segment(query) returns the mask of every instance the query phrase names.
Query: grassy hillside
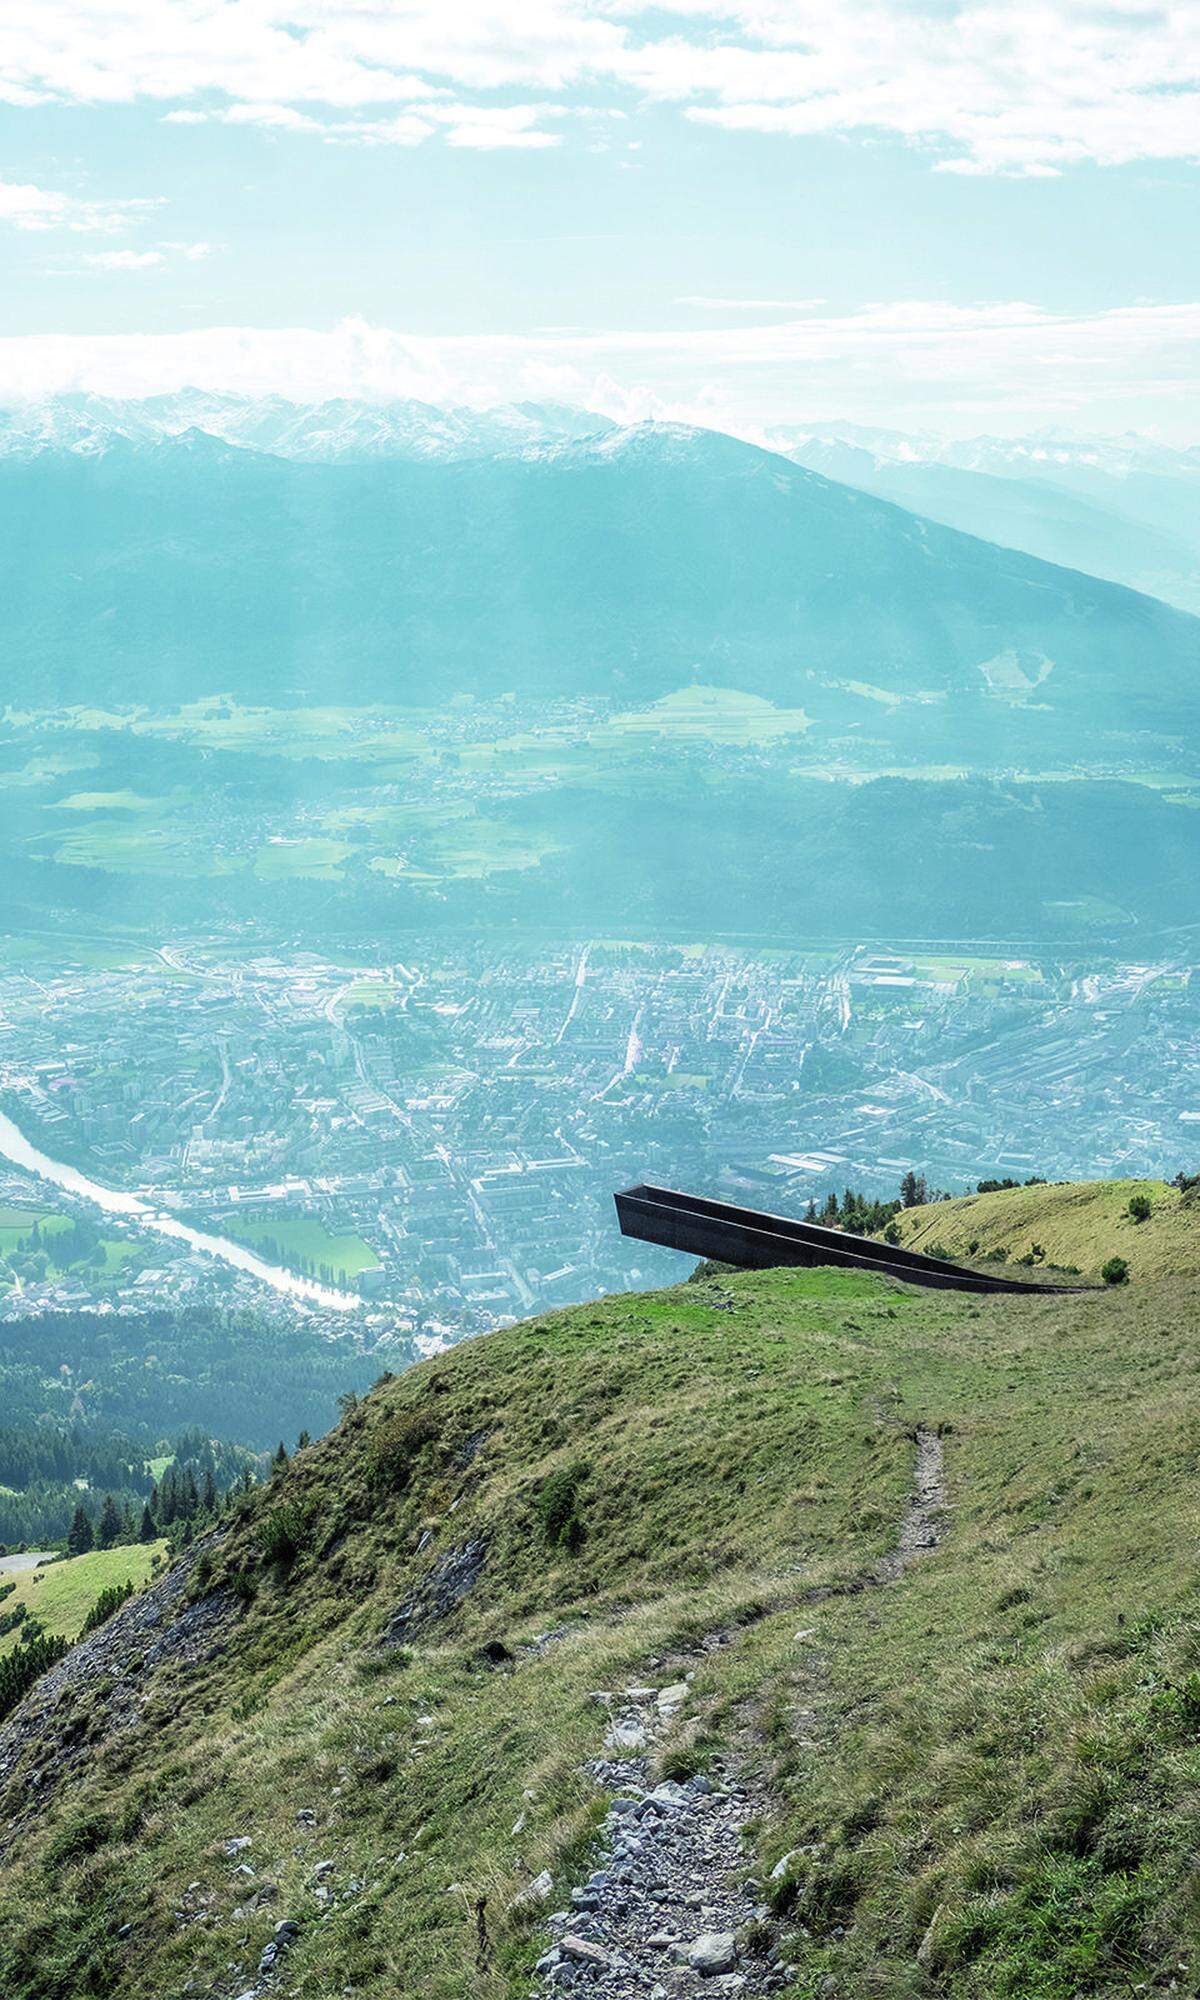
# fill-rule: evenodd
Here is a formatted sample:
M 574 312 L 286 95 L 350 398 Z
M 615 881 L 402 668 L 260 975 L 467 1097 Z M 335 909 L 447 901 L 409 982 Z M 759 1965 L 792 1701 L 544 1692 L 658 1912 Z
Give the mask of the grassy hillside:
M 1123 1256 L 1134 1279 L 1200 1274 L 1200 1187 L 1185 1192 L 1159 1181 L 1118 1180 L 1015 1188 L 937 1203 L 903 1212 L 895 1219 L 905 1246 L 926 1251 L 939 1244 L 952 1256 L 978 1260 L 1003 1250 L 1011 1262 L 1041 1246 L 1046 1266 L 1073 1267 L 1094 1278 L 1109 1257 Z M 1139 1196 L 1149 1202 L 1151 1213 L 1146 1220 L 1136 1220 Z
M 1200 1592 L 1196 1568 L 1200 1361 L 1193 1344 L 1200 1282 L 1179 1278 L 1067 1298 L 973 1298 L 906 1292 L 860 1274 L 794 1271 L 723 1276 L 552 1315 L 473 1342 L 382 1385 L 253 1501 L 223 1535 L 76 1649 L 0 1731 L 0 1951 L 7 2000 L 118 1994 L 125 2000 L 247 1993 L 279 1921 L 297 1925 L 272 1989 L 293 1996 L 507 2000 L 530 1994 L 550 1912 L 590 1873 L 607 1800 L 584 1767 L 603 1750 L 608 1712 L 595 1693 L 692 1680 L 654 1758 L 675 1777 L 706 1768 L 759 1799 L 744 1868 L 765 1885 L 771 1913 L 753 1948 L 778 1944 L 794 1996 L 1048 2000 L 1191 1988 L 1187 1971 L 1200 1944 L 1194 1830 L 1200 1795 Z M 939 1546 L 902 1571 L 887 1562 L 908 1518 L 918 1435 L 941 1440 L 945 1487 Z M 519 1898 L 543 1869 L 555 1885 L 547 1903 Z
M 13 1590 L 5 1595 L 0 1611 L 8 1615 L 24 1604 L 30 1614 L 35 1614 L 48 1635 L 76 1640 L 91 1609 L 103 1591 L 131 1582 L 139 1589 L 148 1579 L 166 1544 L 162 1542 L 95 1551 L 1 1579 L 14 1585 Z M 0 1639 L 0 1654 L 19 1644 L 20 1632 L 18 1628 Z

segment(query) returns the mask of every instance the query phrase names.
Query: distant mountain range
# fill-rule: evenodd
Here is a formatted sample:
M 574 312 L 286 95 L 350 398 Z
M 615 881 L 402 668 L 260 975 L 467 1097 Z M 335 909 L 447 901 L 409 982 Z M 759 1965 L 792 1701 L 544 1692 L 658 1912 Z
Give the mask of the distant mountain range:
M 502 456 L 610 432 L 617 426 L 598 414 L 553 404 L 524 403 L 479 410 L 463 407 L 442 408 L 409 399 L 375 405 L 340 398 L 308 406 L 277 397 L 253 399 L 192 389 L 142 400 L 118 400 L 89 395 L 68 395 L 0 409 L 0 457 L 26 460 L 57 451 L 92 457 L 123 445 L 154 446 L 198 432 L 229 445 L 301 461 L 338 462 L 392 458 L 439 459 Z
M 772 449 L 811 470 L 971 535 L 1120 583 L 1200 613 L 1200 446 L 1184 451 L 1136 436 L 1076 439 L 1060 436 L 948 440 L 849 424 L 780 427 L 768 439 Z M 302 462 L 354 464 L 396 459 L 423 462 L 537 456 L 549 449 L 612 436 L 620 427 L 602 414 L 549 402 L 510 404 L 483 410 L 403 400 L 374 404 L 344 398 L 303 405 L 278 396 L 251 398 L 192 389 L 140 401 L 68 394 L 0 410 L 0 458 L 26 461 L 61 451 L 88 458 L 124 446 L 150 447 L 200 433 L 231 446 Z
M 11 683 L 36 703 L 169 703 L 226 690 L 243 699 L 330 702 L 380 698 L 419 706 L 456 692 L 612 696 L 631 707 L 699 681 L 747 691 L 809 715 L 813 742 L 988 769 L 1157 756 L 1200 724 L 1200 622 L 1143 595 L 966 535 L 749 444 L 686 426 L 648 424 L 578 437 L 575 413 L 489 413 L 504 447 L 467 449 L 463 413 L 429 413 L 419 450 L 283 458 L 200 430 L 166 431 L 158 404 L 140 427 L 101 429 L 91 409 L 88 447 L 58 442 L 0 457 L 0 532 L 6 556 L 0 627 Z M 331 436 L 326 414 L 309 413 L 308 438 Z M 343 436 L 368 422 L 367 413 L 346 408 Z
M 1076 441 L 1053 437 L 1011 440 L 986 438 L 950 443 L 846 426 L 779 432 L 773 442 L 797 463 L 960 530 L 1062 564 L 1116 580 L 1189 610 L 1200 611 L 1200 449 L 1177 450 L 1135 437 Z

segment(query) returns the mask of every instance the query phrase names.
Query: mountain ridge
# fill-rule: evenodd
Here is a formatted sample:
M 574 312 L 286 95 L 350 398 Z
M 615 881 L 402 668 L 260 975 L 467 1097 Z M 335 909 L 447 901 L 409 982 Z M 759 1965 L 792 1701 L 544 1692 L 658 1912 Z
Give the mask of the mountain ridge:
M 122 1608 L 0 1727 L 0 1781 L 14 1831 L 0 1888 L 0 1947 L 12 2000 L 76 1991 L 146 2000 L 197 1985 L 222 2000 L 274 1990 L 416 1991 L 433 2000 L 513 2000 L 569 1983 L 598 1996 L 631 1991 L 619 1954 L 682 1995 L 715 1990 L 686 1964 L 708 1921 L 668 1856 L 710 1854 L 700 1886 L 747 1992 L 945 1993 L 952 2000 L 1113 2000 L 1140 1977 L 1167 1983 L 1198 1942 L 1188 1830 L 1199 1786 L 1190 1675 L 1200 1618 L 1187 1468 L 1194 1453 L 1195 1365 L 1182 1331 L 1196 1310 L 1194 1276 L 1062 1299 L 920 1296 L 859 1273 L 723 1274 L 558 1313 L 469 1342 L 378 1387 L 253 1494 L 150 1595 Z M 705 1845 L 705 1827 L 741 1820 L 745 1846 Z
M 226 446 L 172 441 L 83 459 L 53 452 L 30 461 L 0 460 L 0 512 L 11 556 L 4 639 L 18 666 L 51 701 L 85 700 L 101 660 L 132 698 L 167 700 L 230 688 L 243 699 L 307 682 L 312 699 L 328 698 L 352 663 L 366 695 L 404 699 L 406 681 L 478 692 L 511 684 L 513 659 L 528 690 L 637 692 L 648 700 L 701 677 L 810 707 L 814 691 L 835 724 L 847 706 L 835 683 L 850 675 L 892 697 L 967 701 L 958 725 L 927 708 L 917 732 L 928 740 L 977 735 L 982 713 L 1018 762 L 1117 723 L 1179 735 L 1199 702 L 1200 622 L 1118 585 L 1057 568 L 941 527 L 724 435 L 685 427 L 637 426 L 508 458 L 334 464 L 298 463 Z M 875 704 L 873 718 L 894 731 L 906 719 Z
M 232 447 L 311 462 L 365 461 L 390 456 L 449 459 L 520 451 L 535 445 L 601 433 L 613 426 L 597 413 L 558 404 L 526 402 L 488 407 L 440 406 L 411 399 L 371 402 L 346 397 L 302 404 L 275 394 L 253 399 L 187 387 L 175 394 L 127 400 L 88 394 L 58 396 L 0 408 L 0 457 L 28 458 L 62 450 L 93 457 L 121 443 L 164 444 L 188 431 L 201 430 Z

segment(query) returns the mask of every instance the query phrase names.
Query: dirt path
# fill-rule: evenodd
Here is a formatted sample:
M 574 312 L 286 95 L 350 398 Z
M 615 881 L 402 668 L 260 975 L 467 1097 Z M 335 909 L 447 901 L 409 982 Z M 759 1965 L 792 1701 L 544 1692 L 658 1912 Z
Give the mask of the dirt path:
M 942 1536 L 946 1503 L 942 1441 L 937 1432 L 919 1426 L 915 1434 L 916 1460 L 914 1487 L 895 1550 L 882 1558 L 869 1580 L 880 1585 L 897 1581 L 916 1560 L 935 1549 Z
M 665 1685 L 632 1687 L 594 1697 L 608 1715 L 604 1755 L 589 1766 L 590 1774 L 614 1796 L 602 1830 L 602 1862 L 587 1882 L 571 1892 L 570 1907 L 549 1918 L 554 1943 L 539 1961 L 531 2000 L 566 1991 L 612 2000 L 683 2000 L 701 1994 L 769 1995 L 790 1985 L 795 1973 L 771 1942 L 759 1883 L 747 1878 L 743 1831 L 769 1811 L 770 1801 L 733 1758 L 715 1761 L 711 1774 L 650 1786 L 650 1759 L 667 1742 L 689 1705 L 691 1673 L 705 1654 L 737 1640 L 732 1632 L 710 1634 L 690 1660 L 672 1662 L 676 1677 Z M 936 1431 L 917 1429 L 914 1487 L 892 1552 L 839 1589 L 804 1593 L 801 1603 L 892 1585 L 939 1543 L 945 1502 L 941 1440 Z M 760 1942 L 748 1947 L 742 1941 L 748 1929 Z

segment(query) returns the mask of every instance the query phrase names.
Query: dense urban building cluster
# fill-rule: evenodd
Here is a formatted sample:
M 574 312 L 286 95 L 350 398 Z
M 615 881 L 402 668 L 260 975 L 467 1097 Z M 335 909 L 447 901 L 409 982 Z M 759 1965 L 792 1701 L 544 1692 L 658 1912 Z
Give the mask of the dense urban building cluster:
M 117 1308 L 227 1296 L 365 1339 L 403 1325 L 419 1350 L 522 1314 L 678 1275 L 680 1260 L 618 1237 L 611 1192 L 637 1177 L 704 1189 L 794 1214 L 845 1185 L 889 1195 L 914 1167 L 939 1189 L 964 1189 L 985 1176 L 1171 1174 L 1190 1163 L 1200 1139 L 1199 993 L 1189 964 L 1077 963 L 967 944 L 916 953 L 870 945 L 748 953 L 727 946 L 655 947 L 600 940 L 550 947 L 405 939 L 401 955 L 365 964 L 247 947 L 234 938 L 53 970 L 12 957 L 0 982 L 0 1103 L 27 1142 L 104 1189 L 254 1252 L 281 1272 L 279 1290 L 246 1270 L 17 1165 L 9 1139 L 1 1186 L 4 1313 L 108 1303 Z

